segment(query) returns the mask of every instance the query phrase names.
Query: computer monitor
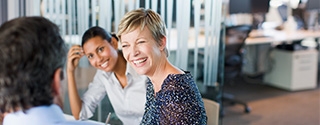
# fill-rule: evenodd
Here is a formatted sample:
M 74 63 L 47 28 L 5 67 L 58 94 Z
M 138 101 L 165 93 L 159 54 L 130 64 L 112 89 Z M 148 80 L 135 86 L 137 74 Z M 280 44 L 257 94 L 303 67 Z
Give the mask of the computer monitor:
M 269 5 L 270 0 L 251 0 L 251 13 L 267 13 L 269 9 L 270 6 Z M 241 1 L 243 0 L 238 0 Z
M 244 13 L 251 13 L 251 0 L 230 0 L 229 3 L 229 14 Z
M 270 0 L 229 0 L 229 14 L 244 13 L 267 13 L 269 9 L 269 4 Z

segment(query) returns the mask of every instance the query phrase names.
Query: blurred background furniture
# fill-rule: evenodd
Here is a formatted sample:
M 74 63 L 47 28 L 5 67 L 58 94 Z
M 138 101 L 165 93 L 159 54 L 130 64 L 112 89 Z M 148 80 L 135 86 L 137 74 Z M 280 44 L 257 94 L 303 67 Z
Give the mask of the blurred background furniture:
M 318 51 L 315 49 L 298 50 L 294 50 L 274 49 L 271 53 L 271 57 L 273 58 L 274 62 L 273 66 L 271 71 L 265 74 L 264 78 L 264 82 L 272 86 L 290 91 L 294 91 L 311 89 L 315 89 L 317 86 L 317 82 L 318 58 Z
M 247 38 L 253 26 L 249 25 L 238 25 L 236 26 L 232 26 L 226 27 L 225 48 L 224 74 L 224 78 L 225 84 L 237 84 L 236 81 L 237 78 L 240 78 L 242 71 L 242 66 L 244 62 L 243 58 L 243 54 L 245 53 L 244 47 L 246 38 Z M 250 108 L 247 103 L 236 99 L 232 94 L 226 93 L 224 92 L 222 96 L 222 102 L 229 101 L 233 104 L 240 104 L 244 106 L 244 112 L 249 113 L 251 109 Z
M 204 103 L 205 109 L 207 116 L 207 124 L 210 125 L 218 125 L 219 123 L 219 113 L 220 107 L 219 103 L 216 102 L 212 100 L 206 98 L 202 98 Z

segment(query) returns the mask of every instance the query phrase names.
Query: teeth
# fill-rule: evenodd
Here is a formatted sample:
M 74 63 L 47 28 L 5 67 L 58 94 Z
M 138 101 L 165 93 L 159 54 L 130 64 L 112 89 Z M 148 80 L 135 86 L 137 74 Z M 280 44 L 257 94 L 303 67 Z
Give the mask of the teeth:
M 142 59 L 133 61 L 134 64 L 139 64 L 147 60 L 146 59 L 147 58 Z
M 101 64 L 101 67 L 105 68 L 107 66 L 108 62 L 107 60 L 105 63 Z

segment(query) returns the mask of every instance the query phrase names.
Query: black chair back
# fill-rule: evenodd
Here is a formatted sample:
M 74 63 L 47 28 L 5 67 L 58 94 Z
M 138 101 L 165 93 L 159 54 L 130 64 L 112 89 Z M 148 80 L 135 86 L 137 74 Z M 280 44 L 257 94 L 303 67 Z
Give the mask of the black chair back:
M 238 26 L 234 26 L 226 27 L 225 49 L 225 62 L 224 75 L 225 81 L 229 81 L 229 80 L 238 76 L 241 72 L 243 61 L 243 55 L 245 52 L 244 48 L 243 48 L 245 44 L 245 41 L 252 29 L 252 26 L 250 25 L 236 25 Z

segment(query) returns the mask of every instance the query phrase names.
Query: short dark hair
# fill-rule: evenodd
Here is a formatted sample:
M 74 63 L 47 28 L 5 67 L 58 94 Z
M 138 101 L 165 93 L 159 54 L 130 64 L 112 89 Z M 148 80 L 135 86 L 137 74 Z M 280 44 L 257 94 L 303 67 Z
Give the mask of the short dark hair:
M 4 23 L 0 28 L 0 81 L 0 112 L 7 112 L 21 110 L 25 111 L 31 107 L 43 105 L 51 105 L 53 102 L 52 86 L 53 80 L 53 76 L 56 70 L 64 67 L 66 59 L 67 48 L 59 32 L 59 27 L 44 17 L 20 17 Z
M 111 42 L 111 38 L 114 37 L 118 40 L 118 39 L 115 34 L 110 34 L 112 33 L 108 32 L 102 28 L 98 26 L 95 26 L 90 28 L 83 34 L 82 39 L 81 46 L 82 46 L 90 39 L 97 36 L 102 37 L 100 38 L 107 40 L 110 44 Z

